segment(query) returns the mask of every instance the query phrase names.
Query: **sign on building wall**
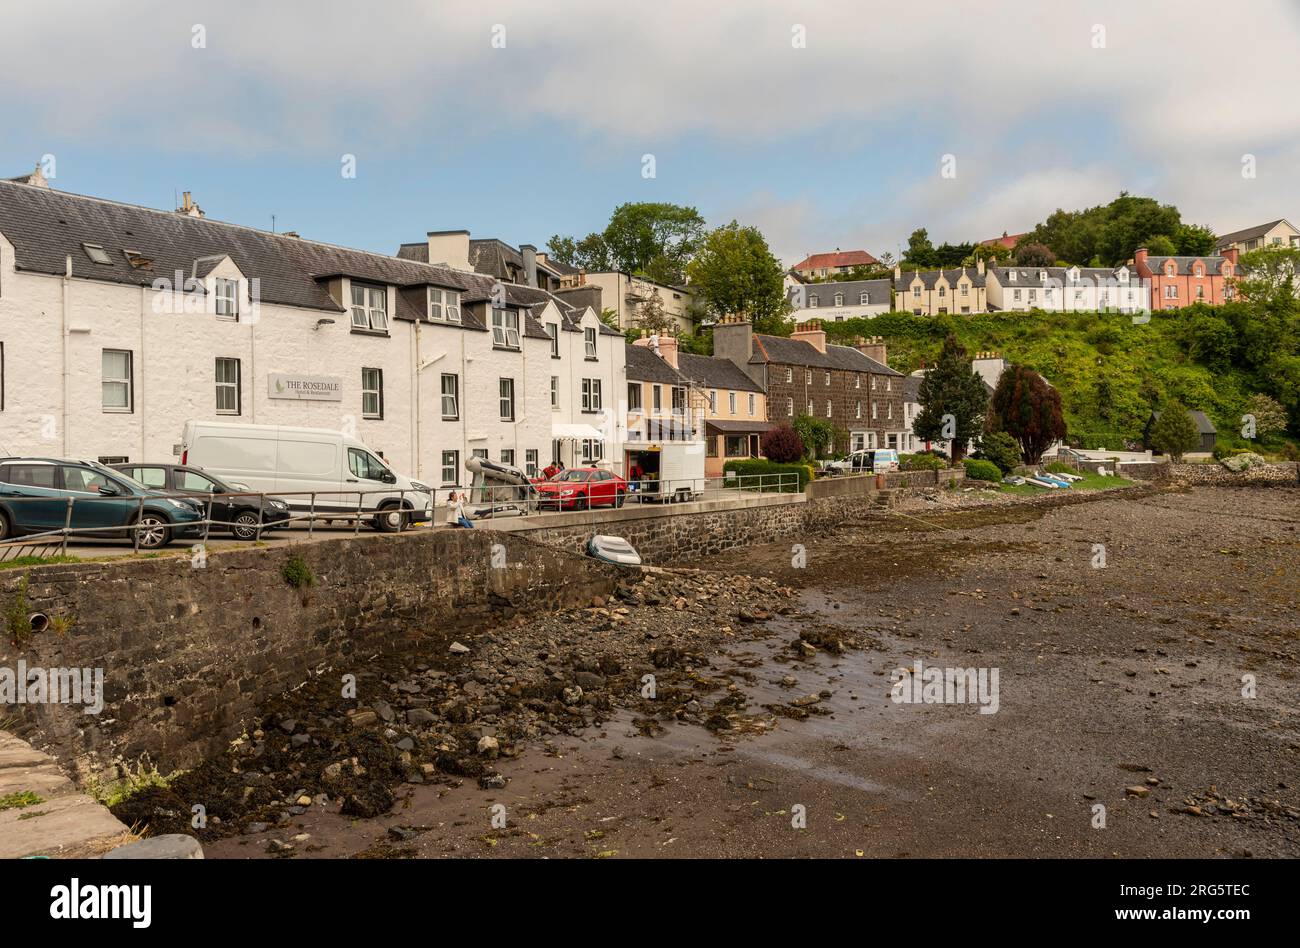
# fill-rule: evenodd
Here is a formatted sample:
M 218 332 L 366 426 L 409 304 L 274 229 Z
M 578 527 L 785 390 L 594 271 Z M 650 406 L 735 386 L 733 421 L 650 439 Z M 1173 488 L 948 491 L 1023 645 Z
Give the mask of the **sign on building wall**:
M 297 400 L 342 401 L 342 378 L 331 376 L 319 376 L 273 373 L 268 373 L 268 395 L 272 398 Z

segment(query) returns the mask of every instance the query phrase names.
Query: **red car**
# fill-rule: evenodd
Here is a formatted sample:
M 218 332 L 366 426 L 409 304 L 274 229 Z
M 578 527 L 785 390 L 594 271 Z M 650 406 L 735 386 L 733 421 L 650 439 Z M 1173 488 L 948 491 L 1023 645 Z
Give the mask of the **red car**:
M 599 506 L 622 507 L 627 491 L 626 481 L 618 475 L 602 469 L 588 467 L 567 469 L 559 474 L 552 480 L 535 484 L 540 508 L 569 509 L 588 509 Z

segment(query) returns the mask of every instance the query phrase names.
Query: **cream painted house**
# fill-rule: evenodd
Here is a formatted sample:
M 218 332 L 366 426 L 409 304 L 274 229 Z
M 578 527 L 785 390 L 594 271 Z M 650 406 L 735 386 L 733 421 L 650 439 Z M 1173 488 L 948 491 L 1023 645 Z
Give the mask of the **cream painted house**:
M 1220 236 L 1216 245 L 1216 253 L 1222 254 L 1223 250 L 1235 248 L 1241 254 L 1268 247 L 1282 247 L 1295 248 L 1300 247 L 1300 232 L 1284 218 Z
M 641 312 L 656 296 L 662 305 L 664 315 L 671 320 L 679 332 L 689 332 L 694 328 L 689 308 L 695 296 L 685 287 L 663 284 L 640 277 L 616 271 L 582 273 L 572 286 L 596 286 L 601 289 L 602 307 L 616 311 L 620 329 L 638 328 L 641 324 Z
M 985 263 L 981 258 L 974 268 L 920 271 L 916 270 L 904 271 L 897 265 L 894 270 L 894 310 L 927 316 L 943 313 L 968 314 L 987 312 Z

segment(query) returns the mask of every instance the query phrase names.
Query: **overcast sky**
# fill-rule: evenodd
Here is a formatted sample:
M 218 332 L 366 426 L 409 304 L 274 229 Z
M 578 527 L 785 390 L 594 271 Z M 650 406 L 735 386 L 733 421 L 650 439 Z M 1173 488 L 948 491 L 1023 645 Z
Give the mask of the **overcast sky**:
M 299 230 L 303 236 L 387 252 L 434 229 L 464 228 L 516 244 L 600 229 L 622 201 L 658 200 L 695 205 L 712 225 L 735 219 L 760 226 L 785 262 L 835 247 L 894 252 L 919 225 L 937 242 L 984 239 L 1029 228 L 1053 210 L 1107 202 L 1124 189 L 1174 203 L 1190 221 L 1224 232 L 1300 212 L 1300 102 L 1293 73 L 1300 58 L 1300 4 L 1293 0 L 1143 2 L 1007 0 L 890 3 L 657 0 L 417 2 L 184 0 L 7 3 L 0 24 L 0 176 L 23 174 L 45 153 L 56 157 L 56 188 L 158 207 L 170 207 L 175 191 L 190 190 L 211 217 L 259 227 Z M 342 175 L 344 155 L 356 156 L 356 178 Z M 941 176 L 945 154 L 955 158 L 955 177 Z M 1253 156 L 1255 177 L 1242 176 L 1244 156 Z M 646 154 L 654 156 L 654 178 L 642 176 Z

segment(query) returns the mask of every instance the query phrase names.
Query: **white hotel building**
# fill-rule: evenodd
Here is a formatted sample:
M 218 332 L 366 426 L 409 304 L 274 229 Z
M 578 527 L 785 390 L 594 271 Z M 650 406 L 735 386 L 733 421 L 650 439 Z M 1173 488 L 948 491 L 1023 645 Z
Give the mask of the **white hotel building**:
M 1150 311 L 1150 285 L 1128 266 L 1112 268 L 1084 268 L 1073 267 L 988 267 L 986 274 L 987 305 L 990 310 L 1020 311 L 1038 310 L 1051 311 L 1101 311 L 1127 313 L 1146 313 Z
M 428 237 L 430 263 L 359 251 L 207 219 L 188 199 L 182 212 L 162 211 L 53 191 L 39 174 L 0 183 L 0 454 L 115 460 L 169 462 L 187 419 L 330 428 L 355 434 L 397 470 L 434 488 L 469 483 L 464 463 L 472 453 L 536 469 L 558 456 L 568 465 L 603 459 L 618 471 L 625 434 L 617 400 L 626 389 L 624 339 L 588 309 L 575 308 L 542 290 L 477 274 L 468 264 L 468 232 L 435 232 Z

